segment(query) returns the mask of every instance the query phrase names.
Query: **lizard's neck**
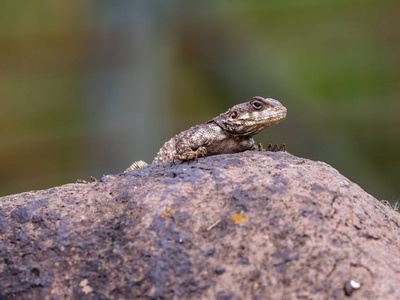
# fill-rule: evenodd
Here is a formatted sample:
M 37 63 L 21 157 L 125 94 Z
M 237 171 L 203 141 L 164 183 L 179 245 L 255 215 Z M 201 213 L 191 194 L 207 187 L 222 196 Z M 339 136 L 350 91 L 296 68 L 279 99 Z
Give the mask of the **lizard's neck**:
M 218 128 L 223 133 L 224 133 L 227 138 L 230 138 L 239 141 L 248 140 L 252 139 L 252 136 L 250 135 L 245 135 L 238 133 L 234 133 L 226 129 L 213 119 L 206 123 L 209 123 Z

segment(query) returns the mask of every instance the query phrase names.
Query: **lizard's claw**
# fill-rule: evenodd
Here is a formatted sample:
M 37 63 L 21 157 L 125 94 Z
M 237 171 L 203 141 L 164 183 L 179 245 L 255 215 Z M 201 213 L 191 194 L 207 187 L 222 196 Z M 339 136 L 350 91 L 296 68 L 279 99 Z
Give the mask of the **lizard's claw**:
M 198 155 L 199 156 L 205 157 L 207 154 L 207 149 L 203 146 L 199 147 L 196 151 L 196 160 Z

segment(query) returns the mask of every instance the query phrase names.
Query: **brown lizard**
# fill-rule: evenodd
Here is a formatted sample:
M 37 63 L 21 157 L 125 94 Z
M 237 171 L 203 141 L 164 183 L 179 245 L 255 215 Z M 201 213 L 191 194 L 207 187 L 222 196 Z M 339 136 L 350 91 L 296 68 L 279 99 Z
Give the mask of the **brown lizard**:
M 177 135 L 165 143 L 154 159 L 152 163 L 173 162 L 176 160 L 186 161 L 196 159 L 201 156 L 242 152 L 248 150 L 271 151 L 278 151 L 285 150 L 285 145 L 277 146 L 268 145 L 267 149 L 263 149 L 261 144 L 257 145 L 252 137 L 259 132 L 280 122 L 286 118 L 287 110 L 279 101 L 269 98 L 265 99 L 261 97 L 257 96 L 252 98 L 248 102 L 236 105 L 224 113 L 203 124 L 195 126 Z M 124 172 L 141 168 L 147 165 L 144 161 L 136 161 Z

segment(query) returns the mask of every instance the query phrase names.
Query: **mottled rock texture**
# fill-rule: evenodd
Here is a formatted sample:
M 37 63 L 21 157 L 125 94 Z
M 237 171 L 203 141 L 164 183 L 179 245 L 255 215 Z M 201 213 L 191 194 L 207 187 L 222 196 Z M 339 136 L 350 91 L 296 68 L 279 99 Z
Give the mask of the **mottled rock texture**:
M 86 184 L 69 184 L 47 190 L 24 193 L 0 198 L 0 299 L 135 299 L 274 299 L 400 299 L 400 215 L 371 196 L 327 164 L 296 157 L 288 153 L 245 152 L 237 154 L 214 156 L 174 165 L 167 163 L 153 165 L 123 174 L 106 176 L 97 182 Z

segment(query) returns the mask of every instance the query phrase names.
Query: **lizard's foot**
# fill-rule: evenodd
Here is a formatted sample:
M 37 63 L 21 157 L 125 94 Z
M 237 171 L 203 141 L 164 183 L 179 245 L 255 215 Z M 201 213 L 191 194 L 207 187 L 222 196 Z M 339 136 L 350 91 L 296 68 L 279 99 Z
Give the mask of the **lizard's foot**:
M 85 184 L 89 183 L 90 182 L 94 182 L 98 180 L 94 177 L 92 175 L 89 180 L 89 182 L 82 179 L 78 179 L 77 178 L 76 183 Z
M 278 146 L 276 143 L 273 147 L 271 143 L 268 145 L 266 149 L 264 149 L 261 143 L 258 146 L 258 151 L 269 151 L 273 152 L 286 151 L 286 145 L 284 143 Z
M 175 155 L 173 159 L 173 164 L 175 164 L 175 160 L 189 161 L 190 160 L 197 160 L 198 157 L 204 157 L 207 155 L 207 151 L 205 147 L 201 146 L 195 151 L 194 151 L 191 149 L 186 150 L 184 153 Z

